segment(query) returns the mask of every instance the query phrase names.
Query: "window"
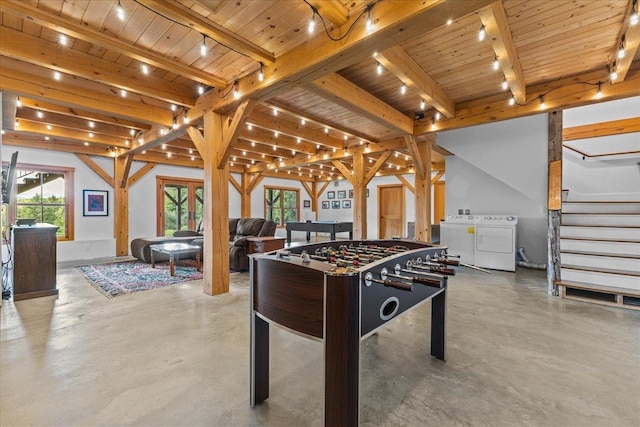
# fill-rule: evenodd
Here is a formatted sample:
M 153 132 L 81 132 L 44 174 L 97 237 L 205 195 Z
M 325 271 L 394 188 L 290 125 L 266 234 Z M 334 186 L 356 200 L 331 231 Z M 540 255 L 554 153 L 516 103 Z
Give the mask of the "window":
M 31 218 L 39 222 L 49 223 L 59 227 L 57 234 L 58 240 L 73 240 L 73 169 L 46 166 L 18 164 L 16 168 L 16 181 L 11 199 L 11 203 L 3 214 L 7 215 L 7 223 L 11 223 L 20 218 Z
M 284 226 L 286 222 L 294 221 L 298 221 L 299 205 L 299 190 L 297 189 L 273 187 L 265 187 L 265 218 L 273 221 L 280 226 Z

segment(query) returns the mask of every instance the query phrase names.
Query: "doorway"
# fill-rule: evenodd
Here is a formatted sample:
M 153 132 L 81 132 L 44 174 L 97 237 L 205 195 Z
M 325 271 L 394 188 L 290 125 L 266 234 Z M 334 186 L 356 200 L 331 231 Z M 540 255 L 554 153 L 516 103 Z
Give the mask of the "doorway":
M 405 236 L 404 227 L 404 219 L 405 221 L 404 208 L 405 204 L 404 197 L 404 185 L 382 185 L 378 187 L 378 239 L 391 239 L 392 237 Z
M 434 184 L 433 188 L 434 196 L 434 213 L 433 224 L 438 224 L 445 219 L 445 181 L 439 181 Z
M 168 177 L 157 177 L 157 236 L 173 236 L 173 233 L 178 230 L 195 230 L 202 218 L 203 210 L 203 181 Z

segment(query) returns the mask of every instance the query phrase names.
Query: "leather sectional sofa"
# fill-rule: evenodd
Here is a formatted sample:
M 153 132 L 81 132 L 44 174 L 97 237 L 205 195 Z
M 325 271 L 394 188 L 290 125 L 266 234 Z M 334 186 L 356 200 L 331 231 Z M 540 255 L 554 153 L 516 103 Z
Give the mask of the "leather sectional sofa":
M 230 270 L 240 271 L 247 270 L 249 265 L 248 255 L 249 247 L 248 237 L 259 237 L 274 236 L 277 226 L 275 222 L 261 218 L 234 218 L 229 220 L 229 246 Z M 176 231 L 173 237 L 162 237 L 140 238 L 132 240 L 131 245 L 131 254 L 136 258 L 147 263 L 151 263 L 150 250 L 150 246 L 154 244 L 171 243 L 184 243 L 203 247 L 202 224 L 200 223 L 197 230 L 188 230 Z M 168 255 L 162 254 L 156 254 L 156 261 L 164 261 L 168 260 Z

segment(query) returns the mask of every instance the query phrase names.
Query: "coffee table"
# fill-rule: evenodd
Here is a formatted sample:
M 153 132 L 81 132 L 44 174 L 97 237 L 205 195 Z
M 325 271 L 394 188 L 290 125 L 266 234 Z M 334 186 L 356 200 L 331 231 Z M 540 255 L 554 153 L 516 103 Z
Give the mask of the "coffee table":
M 169 254 L 170 272 L 170 276 L 175 276 L 175 260 L 178 259 L 180 254 L 195 254 L 196 260 L 196 268 L 198 272 L 201 269 L 200 256 L 201 247 L 182 243 L 166 243 L 162 244 L 150 245 L 151 264 L 153 269 L 155 266 L 155 252 Z

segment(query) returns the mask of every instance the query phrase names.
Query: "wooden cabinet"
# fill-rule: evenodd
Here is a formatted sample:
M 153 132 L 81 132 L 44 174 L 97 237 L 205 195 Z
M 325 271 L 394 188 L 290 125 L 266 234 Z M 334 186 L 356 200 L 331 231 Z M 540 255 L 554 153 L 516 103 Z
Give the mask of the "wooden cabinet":
M 252 237 L 247 239 L 249 242 L 249 253 L 263 253 L 285 248 L 284 247 L 285 237 Z
M 57 261 L 57 241 L 56 232 L 59 227 L 49 224 L 40 223 L 30 226 L 11 226 L 11 239 L 13 263 L 13 285 L 14 301 L 45 296 L 58 295 L 58 291 L 56 287 Z

